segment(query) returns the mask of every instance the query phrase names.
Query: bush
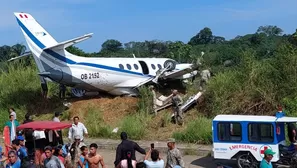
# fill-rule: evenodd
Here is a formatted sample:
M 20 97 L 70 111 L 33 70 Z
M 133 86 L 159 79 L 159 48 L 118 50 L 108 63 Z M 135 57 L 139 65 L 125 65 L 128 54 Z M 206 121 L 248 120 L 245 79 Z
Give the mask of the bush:
M 123 120 L 120 130 L 125 132 L 128 134 L 129 138 L 133 139 L 138 140 L 142 139 L 146 133 L 146 129 L 147 125 L 151 120 L 151 117 L 147 115 L 141 114 L 137 114 L 130 116 L 126 116 Z
M 138 113 L 147 114 L 151 114 L 153 111 L 153 96 L 151 91 L 146 87 L 143 86 L 139 88 L 139 90 L 140 100 L 138 101 L 137 108 Z
M 103 137 L 108 138 L 112 136 L 112 131 L 111 127 L 110 127 L 104 123 L 103 116 L 102 112 L 91 105 L 89 105 L 88 109 L 87 107 L 87 112 L 85 117 L 84 118 L 85 121 L 84 122 L 86 127 L 87 127 L 89 134 L 90 137 Z
M 190 143 L 209 144 L 213 143 L 212 142 L 212 120 L 204 117 L 198 117 L 198 118 L 188 123 L 187 128 L 183 131 L 181 132 L 177 132 L 173 133 L 173 136 L 176 140 Z

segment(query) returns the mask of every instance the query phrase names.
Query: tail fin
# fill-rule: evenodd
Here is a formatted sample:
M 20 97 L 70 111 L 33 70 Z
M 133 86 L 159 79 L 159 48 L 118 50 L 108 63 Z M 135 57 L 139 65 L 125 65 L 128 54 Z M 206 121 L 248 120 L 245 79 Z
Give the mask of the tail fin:
M 30 14 L 26 13 L 19 13 L 17 12 L 13 14 L 17 17 L 16 18 L 18 23 L 21 28 L 21 29 L 30 48 L 33 47 L 33 48 L 37 47 L 41 49 L 43 49 L 47 47 L 56 45 L 57 43 L 57 41 L 40 25 Z M 31 45 L 35 45 L 34 47 Z

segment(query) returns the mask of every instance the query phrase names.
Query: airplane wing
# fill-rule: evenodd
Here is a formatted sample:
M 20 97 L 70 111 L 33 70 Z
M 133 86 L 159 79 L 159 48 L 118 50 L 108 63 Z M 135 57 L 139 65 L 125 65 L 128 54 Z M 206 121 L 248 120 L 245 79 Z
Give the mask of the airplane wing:
M 128 80 L 117 85 L 114 87 L 131 87 L 136 88 L 141 86 L 147 83 L 148 83 L 154 79 L 153 77 L 151 78 L 139 78 Z
M 90 38 L 91 38 L 93 33 L 89 33 L 89 34 L 84 35 L 73 39 L 62 42 L 57 44 L 53 46 L 47 47 L 42 50 L 45 50 L 49 49 L 56 50 L 61 50 L 73 45 L 77 43 L 81 42 Z
M 27 51 L 29 52 L 26 52 L 23 54 L 19 56 L 12 58 L 6 61 L 8 61 L 8 62 L 19 59 L 24 57 L 29 56 L 31 55 L 31 51 Z
M 179 77 L 192 72 L 195 70 L 192 68 L 184 68 L 186 69 L 172 71 L 168 71 L 161 75 L 160 78 L 161 79 L 165 80 L 166 79 L 178 78 Z

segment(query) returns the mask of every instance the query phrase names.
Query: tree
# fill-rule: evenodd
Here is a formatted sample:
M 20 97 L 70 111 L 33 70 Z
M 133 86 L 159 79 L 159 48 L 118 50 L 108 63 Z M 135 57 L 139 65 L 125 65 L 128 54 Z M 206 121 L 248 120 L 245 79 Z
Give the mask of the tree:
M 278 36 L 282 35 L 283 31 L 282 29 L 276 26 L 268 25 L 266 26 L 261 26 L 257 29 L 257 33 L 264 33 L 268 36 Z
M 23 54 L 23 52 L 24 54 L 26 50 L 26 46 L 21 44 L 16 44 L 12 46 L 11 49 L 11 56 L 19 56 Z
M 153 41 L 145 41 L 147 45 L 149 53 L 152 54 L 156 56 L 160 56 L 166 53 L 168 48 L 167 47 L 166 43 L 165 43 L 161 41 L 155 40 L 151 40 Z
M 71 53 L 75 55 L 81 56 L 85 56 L 89 55 L 82 50 L 77 47 L 73 46 L 69 46 L 71 47 L 67 47 L 66 50 Z
M 200 32 L 198 34 L 191 38 L 189 42 L 187 43 L 191 45 L 207 44 L 211 43 L 213 39 L 213 37 L 211 29 L 207 27 L 203 28 L 205 29 L 200 30 Z
M 289 42 L 295 45 L 297 45 L 297 28 L 296 30 L 293 34 L 289 36 Z
M 110 39 L 106 40 L 102 45 L 102 49 L 100 50 L 104 50 L 112 52 L 116 52 L 120 50 L 121 48 L 122 50 L 122 43 L 117 40 L 113 39 Z
M 222 44 L 226 41 L 224 37 L 216 36 L 214 36 L 213 39 L 213 43 L 216 44 Z
M 184 43 L 180 41 L 175 41 L 177 42 L 170 43 L 168 46 L 169 50 L 169 54 L 171 58 L 177 60 L 179 62 L 184 62 L 190 59 L 190 52 L 192 48 L 192 46 L 187 44 L 184 44 Z
M 265 33 L 257 33 L 253 35 L 252 36 L 250 39 L 251 44 L 255 45 L 259 45 L 263 43 L 265 41 L 266 35 Z

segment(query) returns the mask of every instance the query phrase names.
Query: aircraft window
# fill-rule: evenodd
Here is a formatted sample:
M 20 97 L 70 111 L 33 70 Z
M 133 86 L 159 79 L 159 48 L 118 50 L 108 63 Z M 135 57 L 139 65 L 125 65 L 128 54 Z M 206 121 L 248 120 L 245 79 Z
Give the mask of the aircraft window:
M 151 64 L 152 69 L 154 69 L 155 71 L 156 68 L 154 64 Z
M 162 66 L 159 64 L 157 64 L 158 68 L 161 69 L 162 69 Z
M 242 139 L 242 131 L 241 124 L 237 122 L 222 122 L 218 123 L 218 129 L 217 133 L 218 135 L 218 139 L 221 141 L 241 141 Z
M 248 124 L 248 140 L 251 142 L 257 142 L 270 143 L 274 141 L 274 128 L 272 124 L 264 123 L 252 123 Z
M 119 67 L 120 69 L 124 69 L 124 66 L 121 64 L 119 64 Z
M 130 64 L 126 64 L 127 67 L 130 71 L 131 69 L 131 65 Z
M 134 67 L 137 71 L 138 69 L 138 65 L 136 64 L 134 64 Z

